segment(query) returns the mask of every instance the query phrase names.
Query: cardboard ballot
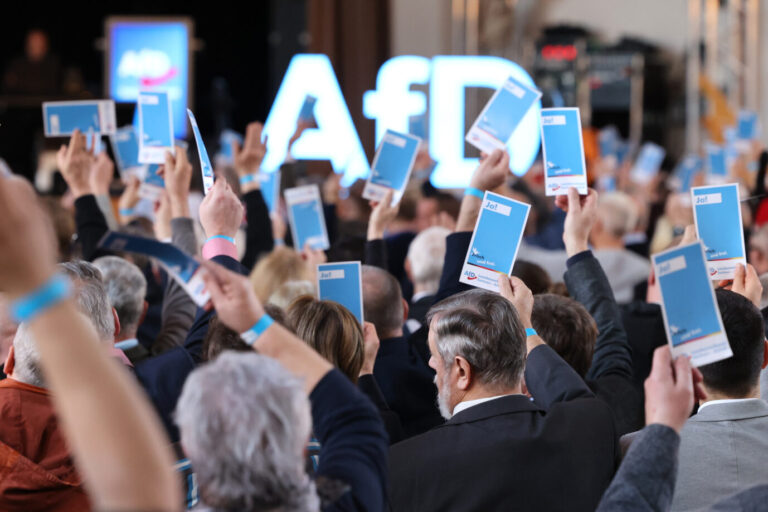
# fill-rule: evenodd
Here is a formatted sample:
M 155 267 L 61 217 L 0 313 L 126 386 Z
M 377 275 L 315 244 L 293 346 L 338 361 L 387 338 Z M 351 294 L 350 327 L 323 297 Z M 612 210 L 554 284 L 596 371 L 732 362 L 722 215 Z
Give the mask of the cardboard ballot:
M 574 187 L 583 195 L 588 194 L 586 167 L 581 126 L 580 113 L 578 108 L 548 108 L 541 111 L 542 146 L 545 168 L 545 188 L 547 196 L 566 195 L 569 188 Z
M 330 247 L 319 188 L 316 184 L 286 189 L 284 195 L 295 248 L 300 251 L 307 245 L 314 249 L 326 249 Z
M 696 229 L 699 240 L 704 244 L 707 263 L 708 272 L 712 280 L 720 280 L 733 279 L 737 264 L 746 265 L 746 256 L 739 189 L 737 183 L 693 188 L 691 194 Z
M 115 104 L 113 100 L 85 100 L 81 101 L 68 101 L 46 102 L 42 103 L 45 137 L 53 137 L 70 136 L 77 128 L 81 133 L 112 134 L 116 132 L 116 121 Z
M 358 260 L 354 262 L 344 262 L 321 264 L 317 265 L 317 282 L 318 296 L 320 300 L 331 300 L 344 306 L 356 317 L 362 326 L 364 321 L 363 314 L 363 304 L 361 270 L 361 264 Z
M 373 161 L 371 172 L 362 194 L 363 198 L 376 201 L 380 201 L 390 189 L 394 190 L 392 205 L 397 204 L 401 198 L 408 183 L 422 139 L 415 136 L 387 130 L 380 143 Z

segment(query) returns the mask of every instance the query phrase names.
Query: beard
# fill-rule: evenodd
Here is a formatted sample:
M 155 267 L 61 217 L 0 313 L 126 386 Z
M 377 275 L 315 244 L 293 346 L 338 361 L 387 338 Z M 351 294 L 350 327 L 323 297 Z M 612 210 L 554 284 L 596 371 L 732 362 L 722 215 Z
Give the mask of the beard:
M 451 396 L 449 380 L 448 376 L 450 375 L 446 372 L 442 380 L 442 386 L 438 386 L 438 378 L 435 374 L 434 382 L 438 390 L 437 403 L 441 416 L 448 421 L 452 416 L 452 411 L 449 404 Z

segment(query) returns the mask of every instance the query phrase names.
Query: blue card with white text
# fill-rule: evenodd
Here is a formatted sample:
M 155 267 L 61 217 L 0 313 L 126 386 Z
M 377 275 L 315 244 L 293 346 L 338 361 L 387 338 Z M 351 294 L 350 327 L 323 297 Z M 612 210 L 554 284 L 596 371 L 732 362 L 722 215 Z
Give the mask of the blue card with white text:
M 696 187 L 691 190 L 695 222 L 698 238 L 704 244 L 710 278 L 716 280 L 733 279 L 737 264 L 746 265 L 746 257 L 739 190 L 738 184 L 731 184 L 700 187 Z
M 548 108 L 541 111 L 541 124 L 543 156 L 545 165 L 545 187 L 547 196 L 565 195 L 570 187 L 574 187 L 583 195 L 588 194 L 586 168 L 579 108 Z
M 728 173 L 726 154 L 724 147 L 714 144 L 706 144 L 708 178 L 711 183 L 722 183 L 727 179 Z
M 43 102 L 43 111 L 45 136 L 49 137 L 68 136 L 78 129 L 83 133 L 93 132 L 97 134 L 114 134 L 116 129 L 116 121 L 115 104 L 113 100 L 88 100 L 81 101 Z
M 328 300 L 336 302 L 347 308 L 358 320 L 362 326 L 364 321 L 361 273 L 361 264 L 358 260 L 354 262 L 344 262 L 321 264 L 317 265 L 318 295 L 320 300 Z
M 392 204 L 396 204 L 400 199 L 407 185 L 419 148 L 421 141 L 417 136 L 386 130 L 373 161 L 370 175 L 362 194 L 363 198 L 379 202 L 390 189 L 394 190 Z
M 758 121 L 757 114 L 753 111 L 743 110 L 739 112 L 737 124 L 737 130 L 738 138 L 742 140 L 752 140 L 757 138 L 758 134 L 757 125 L 758 127 Z
M 714 291 L 707 272 L 702 243 L 698 242 L 685 246 L 677 247 L 653 256 L 655 275 L 661 290 L 663 316 L 667 337 L 674 357 L 680 355 L 691 356 L 693 366 L 699 366 L 730 357 L 732 353 L 721 318 Z
M 139 148 L 137 135 L 133 126 L 125 126 L 118 129 L 110 138 L 118 169 L 121 175 L 133 173 L 135 169 L 141 168 L 142 166 L 138 159 Z
M 308 185 L 284 190 L 284 195 L 293 237 L 294 247 L 298 250 L 302 250 L 306 244 L 313 249 L 328 249 L 330 245 L 327 233 L 319 187 L 315 185 Z
M 501 274 L 511 274 L 530 210 L 530 205 L 490 192 L 486 191 L 462 270 L 460 282 L 484 289 L 498 292 L 497 278 Z
M 690 154 L 685 156 L 676 168 L 671 178 L 671 184 L 676 191 L 681 192 L 688 192 L 692 186 L 694 178 L 704 169 L 704 161 L 697 155 Z
M 541 97 L 541 92 L 534 88 L 510 76 L 494 94 L 479 115 L 470 129 L 465 140 L 483 152 L 490 153 L 495 149 L 504 149 L 515 130 L 529 111 Z
M 214 184 L 214 173 L 212 165 L 206 149 L 195 117 L 191 110 L 187 108 L 187 113 L 192 127 L 198 151 L 201 167 L 204 194 L 207 195 Z
M 139 196 L 150 201 L 155 201 L 159 200 L 165 187 L 164 178 L 157 172 L 161 169 L 159 164 L 150 164 L 146 166 L 146 173 L 139 189 Z
M 648 142 L 641 147 L 640 152 L 631 171 L 631 176 L 634 181 L 645 184 L 649 182 L 657 175 L 666 154 L 665 149 L 656 144 Z
M 619 133 L 616 127 L 612 125 L 602 129 L 598 134 L 598 140 L 601 156 L 604 158 L 612 156 L 618 158 L 618 154 L 620 139 Z
M 147 92 L 143 91 L 139 93 L 137 105 L 139 125 L 139 162 L 144 163 L 164 163 L 166 150 L 174 154 L 174 142 L 171 105 L 167 92 Z
M 280 194 L 280 184 L 281 174 L 279 170 L 272 172 L 261 172 L 256 175 L 260 183 L 260 191 L 270 213 L 275 213 L 278 207 Z
M 146 238 L 115 232 L 108 232 L 99 243 L 99 247 L 111 251 L 136 253 L 155 258 L 186 291 L 199 307 L 208 303 L 210 296 L 206 290 L 201 275 L 203 270 L 195 259 L 173 245 Z

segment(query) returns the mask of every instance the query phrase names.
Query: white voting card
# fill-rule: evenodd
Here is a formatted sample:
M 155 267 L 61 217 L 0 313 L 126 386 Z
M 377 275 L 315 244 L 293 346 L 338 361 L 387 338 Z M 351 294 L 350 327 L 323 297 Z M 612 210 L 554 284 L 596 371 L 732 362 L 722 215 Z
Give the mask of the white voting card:
M 139 92 L 137 106 L 139 130 L 139 162 L 144 163 L 164 163 L 166 150 L 175 155 L 171 105 L 167 92 L 149 92 L 143 91 Z
M 388 129 L 382 138 L 372 164 L 371 172 L 361 197 L 379 202 L 389 190 L 394 190 L 392 205 L 396 204 L 401 198 L 408 183 L 421 142 L 420 138 L 412 135 L 399 133 Z
M 529 111 L 541 97 L 541 92 L 534 88 L 510 76 L 494 94 L 480 113 L 467 134 L 465 140 L 480 150 L 489 154 L 495 149 L 505 149 L 507 143 L 515 130 Z
M 694 217 L 698 238 L 704 244 L 709 276 L 713 280 L 733 279 L 736 267 L 740 264 L 746 266 L 746 257 L 739 188 L 738 184 L 730 184 L 700 187 L 696 187 L 691 190 L 691 196 L 694 212 Z
M 514 264 L 530 210 L 530 205 L 490 192 L 486 191 L 461 273 L 460 282 L 484 289 L 498 292 L 498 278 L 500 274 L 510 275 Z
M 630 173 L 632 180 L 638 183 L 644 184 L 648 183 L 657 175 L 666 154 L 665 149 L 655 143 L 647 142 L 641 148 L 639 154 Z
M 287 189 L 285 190 L 284 195 L 293 237 L 294 247 L 298 250 L 302 250 L 306 244 L 315 249 L 328 249 L 330 245 L 328 237 L 319 187 L 315 184 Z
M 358 320 L 362 326 L 364 320 L 363 315 L 363 304 L 361 270 L 361 264 L 358 260 L 354 262 L 340 262 L 317 265 L 317 282 L 318 296 L 320 300 L 328 300 L 336 302 L 347 308 Z
M 713 288 L 707 272 L 703 245 L 698 241 L 689 245 L 671 249 L 653 256 L 654 271 L 661 290 L 663 321 L 673 357 L 690 355 L 693 366 L 700 366 L 731 357 L 732 353 L 722 321 Z
M 195 117 L 191 110 L 187 108 L 187 113 L 192 127 L 200 161 L 204 193 L 206 196 L 213 186 L 215 178 L 213 168 L 205 146 Z
M 84 100 L 80 101 L 69 101 L 43 102 L 43 112 L 45 136 L 50 137 L 69 136 L 78 128 L 82 133 L 92 132 L 98 134 L 113 134 L 116 130 L 116 121 L 115 104 L 113 100 Z
M 566 195 L 569 188 L 574 186 L 582 196 L 588 194 L 586 168 L 579 108 L 549 108 L 541 110 L 541 125 L 543 154 L 545 166 L 545 187 L 547 196 Z

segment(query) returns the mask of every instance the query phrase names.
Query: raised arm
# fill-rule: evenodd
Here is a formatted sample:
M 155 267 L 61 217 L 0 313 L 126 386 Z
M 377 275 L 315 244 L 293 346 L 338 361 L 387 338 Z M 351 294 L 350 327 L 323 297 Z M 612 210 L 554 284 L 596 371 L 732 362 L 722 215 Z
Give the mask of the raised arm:
M 62 428 L 95 510 L 171 511 L 180 509 L 180 489 L 172 468 L 173 458 L 159 422 L 135 380 L 101 350 L 93 327 L 79 312 L 70 299 L 49 301 L 48 307 L 38 308 L 27 320 L 39 351 L 42 366 Z M 31 187 L 20 180 L 0 179 L 0 248 L 0 287 L 16 303 L 50 283 L 55 273 L 55 253 L 51 229 Z
M 620 311 L 607 278 L 599 262 L 588 248 L 588 237 L 596 219 L 598 196 L 591 188 L 587 196 L 580 196 L 576 190 L 571 188 L 566 196 L 558 196 L 557 201 L 558 205 L 567 212 L 564 229 L 563 239 L 568 257 L 567 268 L 564 279 L 570 295 L 584 306 L 596 322 L 598 331 L 591 367 L 586 375 L 587 379 L 593 380 L 609 374 L 615 374 L 632 379 L 632 354 L 624 327 Z
M 368 225 L 365 249 L 365 264 L 373 266 L 389 271 L 388 264 L 388 256 L 386 243 L 383 238 L 387 227 L 397 215 L 399 208 L 399 202 L 392 207 L 391 202 L 393 195 L 393 191 L 388 191 L 380 202 L 371 201 L 370 205 L 372 209 Z
M 382 510 L 385 502 L 385 481 L 387 458 L 387 440 L 378 413 L 369 401 L 342 374 L 332 369 L 331 364 L 306 344 L 277 323 L 270 323 L 247 278 L 227 270 L 213 262 L 202 262 L 207 272 L 205 281 L 220 320 L 226 325 L 237 332 L 250 334 L 252 347 L 260 353 L 276 359 L 289 371 L 302 379 L 310 397 L 315 433 L 322 445 L 318 475 L 342 481 L 350 486 L 350 491 L 338 501 L 339 507 L 323 510 Z

